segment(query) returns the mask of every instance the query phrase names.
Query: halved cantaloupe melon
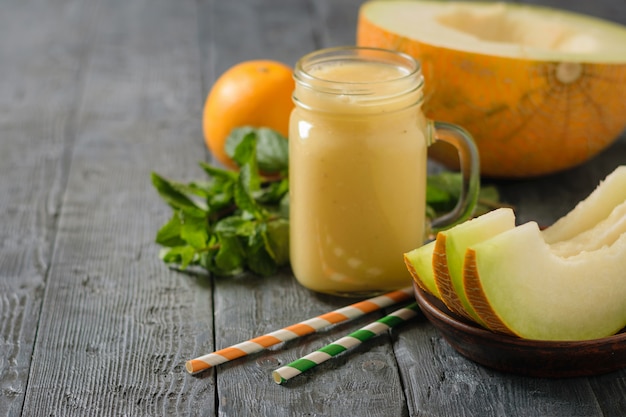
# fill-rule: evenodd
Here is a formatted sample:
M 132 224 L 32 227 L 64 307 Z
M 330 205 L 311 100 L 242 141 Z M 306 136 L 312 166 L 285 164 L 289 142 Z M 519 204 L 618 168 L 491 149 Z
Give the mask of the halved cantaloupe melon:
M 591 252 L 581 252 L 577 255 L 565 258 L 555 255 L 545 241 L 536 223 L 529 222 L 468 248 L 466 256 L 464 282 L 468 298 L 474 309 L 492 330 L 513 334 L 523 338 L 541 340 L 585 340 L 605 337 L 614 334 L 626 325 L 626 280 L 624 276 L 624 261 L 626 257 L 626 234 L 622 234 L 613 244 Z
M 405 52 L 421 61 L 425 82 L 425 102 L 423 108 L 428 117 L 461 125 L 474 136 L 481 158 L 481 175 L 495 177 L 526 177 L 546 174 L 572 167 L 589 159 L 611 144 L 626 127 L 626 27 L 599 19 L 558 10 L 528 5 L 489 3 L 400 0 L 391 1 L 375 0 L 364 3 L 359 13 L 356 41 L 358 45 L 392 49 Z M 428 154 L 452 167 L 458 166 L 455 151 L 435 143 Z

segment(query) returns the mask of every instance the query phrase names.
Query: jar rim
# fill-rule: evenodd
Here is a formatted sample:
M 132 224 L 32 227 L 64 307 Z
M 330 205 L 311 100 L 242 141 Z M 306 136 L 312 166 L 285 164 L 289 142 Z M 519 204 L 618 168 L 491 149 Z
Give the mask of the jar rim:
M 357 46 L 339 46 L 314 51 L 305 55 L 298 60 L 295 66 L 294 77 L 297 82 L 316 89 L 322 89 L 331 92 L 336 85 L 350 86 L 356 88 L 360 86 L 372 86 L 382 84 L 409 82 L 412 78 L 418 80 L 417 88 L 421 87 L 423 83 L 420 63 L 408 54 L 398 51 L 381 48 Z M 331 80 L 315 76 L 309 72 L 313 67 L 322 65 L 350 61 L 375 62 L 399 66 L 407 70 L 397 77 L 383 80 L 351 81 L 343 81 Z M 343 89 L 342 94 L 347 93 Z

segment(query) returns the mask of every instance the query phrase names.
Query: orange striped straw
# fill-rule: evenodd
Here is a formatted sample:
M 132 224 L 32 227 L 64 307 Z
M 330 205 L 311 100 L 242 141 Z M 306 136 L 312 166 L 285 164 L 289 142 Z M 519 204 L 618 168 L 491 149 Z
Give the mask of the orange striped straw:
M 361 301 L 301 322 L 214 352 L 191 360 L 186 362 L 186 369 L 190 374 L 195 374 L 220 364 L 264 350 L 271 346 L 313 333 L 335 324 L 347 321 L 412 298 L 414 294 L 412 286 L 402 289 Z

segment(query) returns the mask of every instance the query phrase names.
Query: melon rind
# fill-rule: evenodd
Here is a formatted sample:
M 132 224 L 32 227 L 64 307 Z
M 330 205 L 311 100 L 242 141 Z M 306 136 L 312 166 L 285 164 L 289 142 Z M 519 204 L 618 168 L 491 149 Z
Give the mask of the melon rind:
M 466 295 L 463 279 L 463 274 L 465 255 L 467 248 L 477 243 L 488 239 L 515 227 L 515 216 L 513 210 L 509 208 L 499 208 L 438 233 L 433 258 L 435 282 L 444 303 L 450 310 L 462 316 L 467 317 L 480 324 L 485 325 L 479 315 L 475 312 Z

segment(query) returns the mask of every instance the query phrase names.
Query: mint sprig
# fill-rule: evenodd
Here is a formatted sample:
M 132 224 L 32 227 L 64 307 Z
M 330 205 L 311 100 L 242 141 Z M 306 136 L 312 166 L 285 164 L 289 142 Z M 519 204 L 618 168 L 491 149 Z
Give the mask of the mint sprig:
M 450 212 L 455 206 L 460 196 L 463 181 L 462 176 L 459 172 L 443 171 L 436 174 L 430 174 L 427 178 L 426 213 L 428 218 L 432 219 L 444 213 Z M 473 216 L 478 216 L 499 207 L 504 207 L 505 205 L 500 203 L 500 197 L 498 189 L 492 185 L 481 185 L 478 198 L 477 204 L 474 210 Z
M 169 221 L 158 230 L 155 242 L 164 247 L 160 256 L 165 263 L 178 265 L 182 270 L 194 264 L 218 275 L 234 275 L 247 269 L 263 276 L 273 275 L 278 268 L 288 263 L 289 244 L 288 221 L 283 207 L 288 190 L 287 140 L 275 132 L 269 132 L 265 129 L 242 128 L 234 130 L 226 143 L 229 154 L 239 167 L 238 171 L 225 170 L 205 163 L 199 163 L 209 178 L 204 182 L 193 182 L 186 184 L 166 179 L 152 172 L 152 183 L 165 202 L 171 207 L 173 212 Z

